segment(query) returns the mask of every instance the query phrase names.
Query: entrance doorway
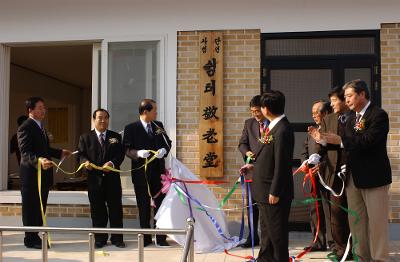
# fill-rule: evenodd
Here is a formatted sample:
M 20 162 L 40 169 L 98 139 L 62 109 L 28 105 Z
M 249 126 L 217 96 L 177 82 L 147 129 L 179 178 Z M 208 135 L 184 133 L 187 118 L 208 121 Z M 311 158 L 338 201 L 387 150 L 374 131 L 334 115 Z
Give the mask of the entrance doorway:
M 47 111 L 44 124 L 48 132 L 52 147 L 66 148 L 74 151 L 77 147 L 80 134 L 90 131 L 91 125 L 92 79 L 92 62 L 93 44 L 69 44 L 48 44 L 41 46 L 23 46 L 11 47 L 10 62 L 9 127 L 9 142 L 18 129 L 17 119 L 22 115 L 26 115 L 25 104 L 26 99 L 33 96 L 39 96 L 44 99 Z M 69 177 L 59 172 L 54 176 L 55 190 L 84 190 L 86 178 L 77 176 Z M 11 150 L 8 160 L 8 189 L 19 189 L 19 167 L 15 150 Z M 71 158 L 62 163 L 66 170 L 74 170 L 78 164 L 76 156 Z M 11 144 L 9 149 L 13 149 Z

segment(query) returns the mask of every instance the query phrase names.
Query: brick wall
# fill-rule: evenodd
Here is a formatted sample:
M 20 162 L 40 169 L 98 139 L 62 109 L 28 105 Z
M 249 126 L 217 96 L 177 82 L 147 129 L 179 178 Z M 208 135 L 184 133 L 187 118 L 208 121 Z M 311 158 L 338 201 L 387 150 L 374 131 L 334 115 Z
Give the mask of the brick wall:
M 89 205 L 69 205 L 63 204 L 61 205 L 47 205 L 47 211 L 46 213 L 47 217 L 90 217 L 90 209 Z M 0 216 L 21 216 L 21 204 L 0 204 Z M 123 205 L 123 217 L 126 219 L 138 219 L 138 211 L 136 206 Z
M 243 128 L 244 120 L 250 117 L 248 104 L 251 98 L 260 93 L 260 30 L 223 30 L 224 62 L 224 175 L 224 180 L 228 180 L 233 183 L 225 186 L 217 186 L 212 188 L 217 197 L 221 199 L 228 192 L 238 175 L 238 169 L 244 163 L 237 149 L 238 142 Z M 178 32 L 177 99 L 177 158 L 183 162 L 195 174 L 199 175 L 199 136 L 198 132 L 199 118 L 199 31 L 191 32 Z M 227 208 L 241 207 L 241 200 L 240 189 L 227 202 Z M 239 210 L 226 213 L 230 218 L 236 220 L 241 214 Z
M 389 217 L 392 222 L 400 223 L 400 23 L 381 24 L 381 75 L 382 79 L 381 83 L 382 87 L 382 107 L 388 112 L 390 121 L 390 130 L 388 140 L 388 152 L 392 168 L 393 182 L 390 189 L 391 194 L 390 207 L 390 213 Z

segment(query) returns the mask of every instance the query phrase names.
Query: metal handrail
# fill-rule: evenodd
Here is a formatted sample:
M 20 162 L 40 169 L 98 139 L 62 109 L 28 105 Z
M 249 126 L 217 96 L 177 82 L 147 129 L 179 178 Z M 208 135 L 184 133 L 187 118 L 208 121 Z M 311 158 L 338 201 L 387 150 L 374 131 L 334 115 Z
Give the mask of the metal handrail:
M 64 233 L 88 233 L 89 237 L 89 262 L 95 262 L 94 249 L 95 251 L 94 236 L 95 233 L 122 234 L 138 234 L 138 262 L 144 262 L 144 234 L 167 234 L 186 235 L 186 241 L 183 250 L 181 262 L 194 262 L 194 220 L 191 218 L 187 218 L 187 225 L 186 229 L 140 229 L 118 228 L 78 228 L 44 227 L 28 227 L 0 226 L 0 262 L 3 262 L 3 231 L 22 232 L 41 232 L 42 238 L 42 262 L 48 262 L 48 250 L 47 241 L 49 232 Z

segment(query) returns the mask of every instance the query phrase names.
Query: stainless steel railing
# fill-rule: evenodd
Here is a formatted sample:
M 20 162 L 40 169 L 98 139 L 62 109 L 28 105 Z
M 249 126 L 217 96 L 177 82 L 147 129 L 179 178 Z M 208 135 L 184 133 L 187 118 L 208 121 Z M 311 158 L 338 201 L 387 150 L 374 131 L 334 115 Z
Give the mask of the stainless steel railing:
M 48 250 L 47 241 L 49 232 L 54 233 L 88 233 L 89 241 L 89 262 L 95 262 L 95 250 L 94 235 L 95 233 L 122 234 L 138 234 L 138 262 L 144 262 L 144 234 L 169 234 L 186 235 L 186 239 L 181 258 L 181 262 L 194 262 L 194 220 L 188 217 L 186 229 L 140 229 L 118 228 L 71 228 L 49 227 L 22 227 L 0 226 L 0 262 L 3 262 L 3 231 L 20 232 L 41 232 L 42 240 L 42 262 L 48 262 Z

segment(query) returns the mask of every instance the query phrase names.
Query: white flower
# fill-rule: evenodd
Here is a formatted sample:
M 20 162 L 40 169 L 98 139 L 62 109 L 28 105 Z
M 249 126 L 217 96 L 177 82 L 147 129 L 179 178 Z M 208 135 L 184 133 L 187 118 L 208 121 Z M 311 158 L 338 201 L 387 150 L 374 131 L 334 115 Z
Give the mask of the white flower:
M 110 144 L 117 143 L 118 143 L 118 139 L 116 138 L 110 138 L 109 141 Z

